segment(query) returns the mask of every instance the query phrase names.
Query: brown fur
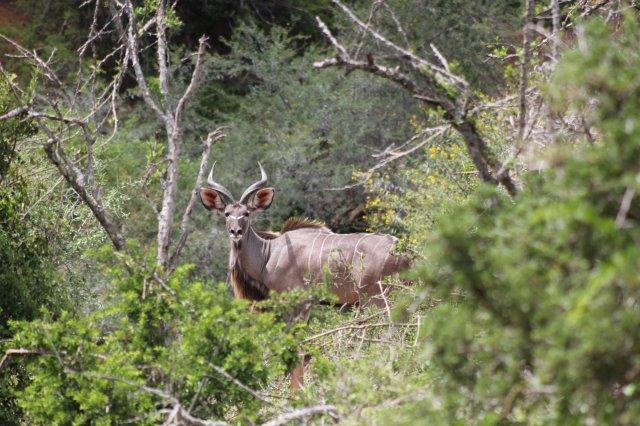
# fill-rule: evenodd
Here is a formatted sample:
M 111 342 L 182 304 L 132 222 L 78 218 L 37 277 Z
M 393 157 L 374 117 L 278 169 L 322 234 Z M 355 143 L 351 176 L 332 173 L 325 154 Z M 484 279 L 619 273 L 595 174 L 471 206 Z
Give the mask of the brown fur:
M 230 280 L 232 284 L 234 294 L 236 298 L 258 301 L 267 299 L 269 295 L 269 289 L 259 282 L 244 273 L 237 259 L 230 269 Z M 266 231 L 255 230 L 255 231 L 262 239 L 274 239 L 284 233 L 304 228 L 326 228 L 323 222 L 300 217 L 292 217 L 285 221 L 280 232 Z
M 251 277 L 244 273 L 237 260 L 230 269 L 229 274 L 231 283 L 232 283 L 234 295 L 236 298 L 254 301 L 259 301 L 267 299 L 269 295 L 269 289 L 265 287 L 262 283 L 251 278 Z
M 285 221 L 283 225 L 281 230 L 281 234 L 295 230 L 305 228 L 324 228 L 328 230 L 324 222 L 303 217 L 291 217 Z
M 255 231 L 261 238 L 269 240 L 277 238 L 279 235 L 280 237 L 280 233 L 271 231 L 267 231 L 255 230 Z

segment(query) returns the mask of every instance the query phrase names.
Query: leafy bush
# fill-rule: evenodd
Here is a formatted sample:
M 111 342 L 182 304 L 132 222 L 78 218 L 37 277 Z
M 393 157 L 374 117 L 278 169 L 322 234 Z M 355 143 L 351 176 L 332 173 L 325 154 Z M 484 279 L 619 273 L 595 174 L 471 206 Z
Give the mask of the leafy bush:
M 596 104 L 591 118 L 602 134 L 602 142 L 579 151 L 559 150 L 550 160 L 555 166 L 540 175 L 527 177 L 522 194 L 511 200 L 493 188 L 483 188 L 465 204 L 442 219 L 435 240 L 427 251 L 427 259 L 416 275 L 426 283 L 426 294 L 445 300 L 424 321 L 425 356 L 434 369 L 436 391 L 443 396 L 440 406 L 415 407 L 415 415 L 429 415 L 450 421 L 511 422 L 633 424 L 640 414 L 640 394 L 636 385 L 640 371 L 640 315 L 637 304 L 640 299 L 640 247 L 640 199 L 635 195 L 640 186 L 640 127 L 636 113 L 640 107 L 640 26 L 634 16 L 627 19 L 624 33 L 614 37 L 602 20 L 588 26 L 579 50 L 569 52 L 557 72 L 552 88 L 565 105 Z
M 57 238 L 51 237 L 54 221 L 50 213 L 39 206 L 32 205 L 36 198 L 20 168 L 24 161 L 15 150 L 18 141 L 35 133 L 33 124 L 20 115 L 12 119 L 0 121 L 0 342 L 12 336 L 8 326 L 10 320 L 32 320 L 38 316 L 40 308 L 44 306 L 56 313 L 67 304 L 69 286 L 58 283 L 54 263 L 54 248 Z M 18 367 L 0 370 L 0 424 L 14 424 L 19 417 L 19 410 L 9 389 L 23 385 L 25 377 L 24 371 Z M 0 83 L 0 111 L 10 111 L 15 105 L 6 82 Z
M 26 389 L 16 392 L 29 422 L 40 424 L 111 424 L 132 421 L 138 424 L 154 424 L 179 402 L 194 416 L 204 418 L 221 418 L 232 410 L 242 419 L 255 420 L 261 402 L 237 382 L 256 390 L 297 361 L 297 348 L 292 337 L 284 332 L 284 324 L 276 322 L 273 314 L 249 312 L 246 302 L 232 299 L 223 285 L 211 289 L 200 282 L 190 282 L 187 278 L 190 267 L 180 267 L 165 284 L 145 278 L 144 274 L 117 268 L 111 270 L 116 299 L 109 309 L 86 316 L 65 313 L 56 321 L 47 313 L 41 320 L 13 323 L 15 334 L 10 345 L 35 350 L 40 354 L 27 359 L 26 367 L 31 379 Z

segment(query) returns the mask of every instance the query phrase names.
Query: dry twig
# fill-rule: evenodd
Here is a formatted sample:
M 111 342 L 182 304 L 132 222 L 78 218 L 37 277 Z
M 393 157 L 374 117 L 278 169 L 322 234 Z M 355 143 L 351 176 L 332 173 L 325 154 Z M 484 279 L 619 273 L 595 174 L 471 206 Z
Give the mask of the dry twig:
M 284 414 L 274 419 L 262 424 L 262 426 L 280 426 L 296 420 L 313 416 L 320 414 L 326 414 L 332 417 L 337 422 L 340 418 L 339 414 L 335 406 L 331 405 L 317 405 L 315 406 L 307 407 L 295 410 Z

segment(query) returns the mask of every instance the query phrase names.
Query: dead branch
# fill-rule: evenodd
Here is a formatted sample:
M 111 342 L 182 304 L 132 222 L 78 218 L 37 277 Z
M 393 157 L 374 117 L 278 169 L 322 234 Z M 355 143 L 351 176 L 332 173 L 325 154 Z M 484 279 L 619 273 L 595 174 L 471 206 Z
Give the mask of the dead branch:
M 311 341 L 316 340 L 322 337 L 342 331 L 347 330 L 361 330 L 365 329 L 381 327 L 398 326 L 416 326 L 416 324 L 404 323 L 382 322 L 377 323 L 366 324 L 350 324 L 339 327 L 329 330 L 323 332 L 310 337 L 302 341 L 302 343 L 307 343 Z M 386 311 L 382 311 L 383 313 Z
M 161 94 L 166 107 L 169 103 L 169 91 L 168 74 L 169 74 L 167 62 L 167 47 L 166 32 L 165 9 L 166 5 L 164 0 L 159 0 L 156 9 L 156 28 L 157 48 L 157 52 L 159 72 L 159 85 Z
M 392 42 L 368 25 L 363 22 L 347 7 L 339 0 L 331 0 L 336 5 L 356 24 L 364 31 L 369 33 L 375 39 L 391 49 L 396 51 L 405 57 L 410 59 L 410 64 L 418 71 L 422 71 L 423 67 L 431 71 L 438 74 L 446 79 L 449 79 L 453 82 L 463 85 L 464 87 L 468 87 L 468 83 L 460 77 L 453 74 L 442 68 L 437 66 L 430 62 L 424 59 L 419 57 L 407 49 L 403 48 Z
M 136 25 L 136 19 L 133 6 L 130 0 L 124 1 L 124 8 L 129 22 L 125 33 L 128 55 L 132 63 L 137 86 L 141 92 L 144 100 L 147 105 L 167 127 L 167 132 L 170 133 L 170 121 L 165 112 L 161 110 L 152 96 L 150 91 L 147 85 L 145 76 L 142 69 L 139 58 L 139 40 Z
M 58 106 L 59 99 L 55 98 L 51 99 L 36 97 L 44 102 L 43 107 L 51 109 L 53 113 L 37 111 L 27 104 L 21 106 L 27 113 L 28 117 L 33 119 L 38 128 L 48 137 L 43 146 L 46 155 L 59 172 L 80 198 L 89 208 L 110 239 L 117 250 L 123 250 L 126 246 L 125 240 L 112 216 L 105 208 L 100 198 L 100 190 L 95 185 L 93 165 L 93 149 L 96 139 L 86 120 L 76 117 L 62 115 Z M 85 139 L 87 150 L 86 161 L 87 167 L 83 173 L 76 161 L 72 160 L 62 147 L 62 141 L 58 135 L 64 133 L 49 124 L 64 126 L 62 130 L 69 131 L 72 126 L 79 128 L 81 136 Z M 43 60 L 34 52 L 29 51 L 11 40 L 13 46 L 20 51 L 25 53 L 26 59 L 35 67 L 44 73 L 48 73 L 51 81 L 57 82 L 61 81 L 48 66 L 48 62 Z M 24 91 L 11 79 L 0 62 L 0 72 L 10 87 L 17 101 L 23 103 Z M 4 36 L 0 35 L 2 39 L 10 40 Z M 35 102 L 34 98 L 29 102 Z
M 392 81 L 411 93 L 413 97 L 423 102 L 428 106 L 443 111 L 443 118 L 462 136 L 470 156 L 480 176 L 484 181 L 503 186 L 512 197 L 518 191 L 508 171 L 497 175 L 496 171 L 501 170 L 501 165 L 496 161 L 487 144 L 477 129 L 473 120 L 469 118 L 468 102 L 471 95 L 468 83 L 462 78 L 449 71 L 447 62 L 443 55 L 433 46 L 434 53 L 443 66 L 438 66 L 397 45 L 363 22 L 348 8 L 338 0 L 332 0 L 349 18 L 357 26 L 383 45 L 400 54 L 400 58 L 416 73 L 420 75 L 420 83 L 408 73 L 400 71 L 399 65 L 392 68 L 377 64 L 372 54 L 368 54 L 365 61 L 351 56 L 320 18 L 316 17 L 319 28 L 332 45 L 336 51 L 337 56 L 313 63 L 314 68 L 343 67 L 346 71 L 362 70 Z
M 86 183 L 84 176 L 74 163 L 70 161 L 60 146 L 60 142 L 52 131 L 48 130 L 42 123 L 41 128 L 47 132 L 51 138 L 43 147 L 49 159 L 57 168 L 60 173 L 83 201 L 90 209 L 110 239 L 117 250 L 123 250 L 127 247 L 125 240 L 111 216 L 100 202 L 87 190 Z
M 636 188 L 632 186 L 628 186 L 625 191 L 615 220 L 615 225 L 619 228 L 624 228 L 627 224 L 627 216 L 631 207 L 632 201 L 636 193 Z M 637 174 L 635 180 L 637 183 L 640 178 L 640 174 Z
M 552 54 L 554 60 L 557 60 L 558 56 L 559 45 L 560 29 L 560 4 L 559 0 L 551 0 L 552 20 L 553 33 Z
M 478 105 L 471 109 L 468 113 L 471 116 L 475 115 L 483 111 L 502 108 L 511 104 L 519 100 L 520 94 L 516 94 L 514 95 L 510 95 L 492 102 L 483 103 Z M 526 90 L 526 95 L 531 95 L 537 93 L 537 88 L 531 87 Z
M 267 422 L 262 424 L 262 426 L 279 426 L 284 425 L 295 420 L 310 417 L 319 414 L 326 414 L 332 417 L 337 422 L 340 418 L 339 414 L 335 406 L 331 405 L 315 405 L 317 406 L 306 407 L 289 412 Z
M 207 38 L 203 36 L 200 39 L 194 69 L 189 83 L 178 103 L 173 113 L 167 112 L 167 116 L 171 116 L 172 122 L 167 125 L 167 152 L 166 157 L 167 165 L 161 209 L 158 216 L 157 249 L 156 264 L 169 268 L 168 253 L 171 242 L 171 230 L 176 207 L 176 196 L 179 174 L 178 165 L 183 134 L 182 125 L 183 114 L 187 103 L 199 84 L 203 59 Z
M 164 424 L 167 425 L 179 425 L 216 426 L 228 426 L 228 423 L 221 421 L 215 421 L 197 418 L 192 415 L 176 397 L 163 390 L 144 385 L 113 376 L 92 372 L 80 371 L 62 366 L 66 374 L 76 374 L 88 377 L 91 377 L 112 382 L 118 382 L 158 397 L 170 403 L 172 407 Z
M 174 123 L 178 126 L 182 119 L 182 116 L 186 107 L 187 103 L 199 85 L 202 72 L 202 65 L 203 59 L 207 45 L 208 39 L 206 36 L 202 36 L 199 40 L 199 44 L 197 52 L 195 53 L 196 61 L 189 84 L 178 102 L 174 115 Z
M 395 13 L 392 8 L 388 5 L 386 1 L 381 1 L 382 5 L 386 10 L 389 14 L 391 18 L 396 26 L 396 29 L 398 32 L 403 38 L 405 45 L 409 46 L 409 41 L 407 35 L 407 34 Z
M 257 399 L 269 405 L 273 405 L 273 403 L 257 392 L 241 382 L 223 369 L 215 365 L 209 363 L 209 366 L 214 369 L 217 373 L 221 375 L 226 379 L 230 381 Z
M 41 355 L 46 352 L 39 350 L 35 350 L 19 348 L 20 349 L 9 349 L 5 351 L 4 355 L 0 361 L 0 370 L 1 370 L 10 357 L 17 356 Z
M 28 106 L 20 106 L 9 111 L 0 116 L 0 121 L 7 120 L 18 116 L 28 111 Z

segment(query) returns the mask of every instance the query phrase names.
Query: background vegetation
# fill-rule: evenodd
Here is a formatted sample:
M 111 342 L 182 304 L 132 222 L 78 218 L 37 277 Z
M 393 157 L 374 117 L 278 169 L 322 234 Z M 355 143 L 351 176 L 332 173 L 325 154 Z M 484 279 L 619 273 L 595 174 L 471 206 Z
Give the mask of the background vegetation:
M 389 232 L 401 238 L 401 249 L 412 252 L 416 264 L 405 279 L 392 280 L 391 310 L 315 304 L 308 323 L 286 324 L 297 302 L 325 300 L 324 288 L 275 295 L 255 308 L 231 296 L 226 285 L 227 242 L 221 224 L 197 204 L 191 219 L 190 234 L 175 270 L 161 269 L 156 262 L 156 207 L 163 194 L 166 130 L 147 105 L 133 72 L 127 71 L 115 96 L 119 120 L 116 133 L 97 119 L 87 128 L 97 135 L 93 165 L 100 198 L 127 239 L 125 250 L 116 250 L 77 190 L 67 184 L 43 149 L 51 139 L 40 118 L 20 109 L 54 93 L 72 94 L 75 102 L 51 106 L 49 113 L 86 113 L 94 92 L 73 90 L 120 41 L 115 30 L 95 39 L 85 66 L 78 71 L 78 53 L 95 19 L 108 20 L 108 3 L 25 0 L 0 3 L 1 62 L 0 102 L 0 353 L 7 353 L 0 364 L 0 424 L 259 424 L 305 407 L 328 407 L 303 419 L 324 424 L 335 420 L 347 424 L 633 424 L 640 413 L 639 219 L 640 151 L 640 6 L 634 1 L 354 1 L 346 3 L 361 19 L 413 53 L 443 67 L 468 81 L 469 105 L 463 117 L 453 117 L 384 78 L 353 69 L 314 69 L 314 62 L 337 55 L 314 19 L 317 15 L 348 49 L 400 70 L 406 58 L 391 52 L 329 1 L 178 1 L 167 18 L 171 90 L 177 92 L 188 86 L 193 68 L 190 58 L 202 33 L 210 37 L 202 65 L 201 84 L 185 113 L 176 202 L 181 212 L 188 204 L 200 164 L 203 141 L 214 128 L 223 127 L 226 137 L 213 143 L 210 156 L 216 162 L 216 178 L 237 194 L 258 176 L 257 160 L 264 165 L 277 192 L 274 203 L 257 227 L 276 230 L 291 215 L 321 219 L 337 232 Z M 519 189 L 516 195 L 481 179 L 460 133 L 453 130 L 461 120 L 470 120 L 491 149 L 491 158 L 510 172 Z M 311 356 L 304 390 L 291 394 L 284 377 L 297 362 L 300 347 Z M 34 50 L 61 79 L 59 88 L 46 83 L 48 76 L 17 55 L 15 42 Z M 153 43 L 139 55 L 152 96 L 162 96 Z M 89 155 L 78 134 L 56 128 L 71 157 L 80 161 Z M 114 60 L 103 63 L 90 87 L 102 91 L 123 65 Z M 153 18 L 158 0 L 134 1 L 137 18 Z M 432 84 L 428 71 L 410 74 L 420 84 Z M 442 84 L 450 96 L 461 96 L 455 87 Z

